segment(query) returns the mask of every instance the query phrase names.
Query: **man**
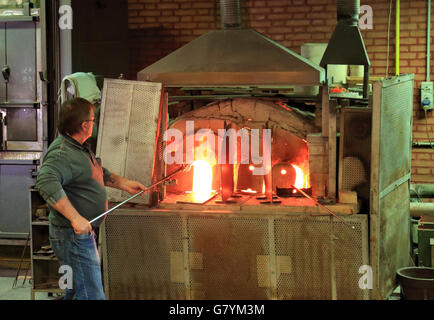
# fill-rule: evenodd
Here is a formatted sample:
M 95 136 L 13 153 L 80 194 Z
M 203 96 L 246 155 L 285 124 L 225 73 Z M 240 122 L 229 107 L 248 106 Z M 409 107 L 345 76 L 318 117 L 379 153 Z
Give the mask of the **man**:
M 89 148 L 86 141 L 92 134 L 94 120 L 94 106 L 86 100 L 81 98 L 75 98 L 63 103 L 60 109 L 58 127 L 59 135 L 52 143 L 46 153 L 35 187 L 50 206 L 49 222 L 50 222 L 49 232 L 51 246 L 61 265 L 69 266 L 72 271 L 72 288 L 68 288 L 67 284 L 65 299 L 77 299 L 94 300 L 105 299 L 102 284 L 100 263 L 95 240 L 95 234 L 89 221 L 107 210 L 108 206 L 105 186 L 117 188 L 133 194 L 146 189 L 141 183 L 124 178 L 103 168 L 100 162 Z M 100 226 L 103 217 L 92 224 L 96 227 Z

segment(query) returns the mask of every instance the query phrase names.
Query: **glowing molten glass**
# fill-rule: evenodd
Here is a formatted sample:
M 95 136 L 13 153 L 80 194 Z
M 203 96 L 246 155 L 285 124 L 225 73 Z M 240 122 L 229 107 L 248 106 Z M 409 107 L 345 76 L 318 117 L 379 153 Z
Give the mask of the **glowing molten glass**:
M 308 186 L 308 178 L 306 174 L 302 171 L 302 169 L 297 166 L 293 164 L 292 165 L 296 172 L 296 177 L 295 181 L 294 186 L 300 189 L 303 188 L 307 188 Z
M 199 197 L 209 197 L 212 192 L 212 168 L 211 164 L 204 160 L 197 160 L 193 162 L 194 173 L 193 178 L 193 193 Z
M 258 192 L 254 190 L 251 189 L 251 188 L 247 188 L 249 189 L 241 190 L 241 192 L 248 193 L 256 194 Z

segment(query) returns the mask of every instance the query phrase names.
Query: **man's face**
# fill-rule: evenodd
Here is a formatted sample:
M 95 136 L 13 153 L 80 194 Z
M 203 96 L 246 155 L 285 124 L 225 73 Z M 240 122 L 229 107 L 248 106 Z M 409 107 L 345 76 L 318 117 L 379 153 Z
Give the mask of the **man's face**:
M 85 133 L 86 141 L 92 135 L 93 127 L 95 119 L 93 107 L 92 109 L 91 107 L 88 118 L 84 123 L 83 130 L 84 135 Z

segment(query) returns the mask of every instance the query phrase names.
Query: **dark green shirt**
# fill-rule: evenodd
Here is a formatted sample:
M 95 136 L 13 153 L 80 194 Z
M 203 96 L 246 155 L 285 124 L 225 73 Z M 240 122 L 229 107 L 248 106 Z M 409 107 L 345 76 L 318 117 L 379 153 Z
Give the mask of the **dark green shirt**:
M 35 188 L 50 206 L 49 220 L 53 225 L 70 227 L 71 225 L 68 219 L 51 207 L 61 199 L 66 196 L 81 216 L 89 220 L 94 218 L 106 211 L 108 207 L 106 191 L 104 185 L 111 174 L 108 170 L 102 167 L 100 159 L 97 159 L 86 143 L 82 145 L 74 139 L 68 136 L 60 134 L 50 145 L 44 158 L 36 183 Z M 92 225 L 97 226 L 104 220 L 100 219 Z

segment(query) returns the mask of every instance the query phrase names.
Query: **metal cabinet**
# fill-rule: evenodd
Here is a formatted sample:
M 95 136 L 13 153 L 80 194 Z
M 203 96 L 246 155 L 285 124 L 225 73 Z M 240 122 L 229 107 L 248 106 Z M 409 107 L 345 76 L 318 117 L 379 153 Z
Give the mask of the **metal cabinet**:
M 3 79 L 6 92 L 6 97 L 5 101 L 11 102 L 28 103 L 33 104 L 37 99 L 37 80 L 36 51 L 37 21 L 24 22 L 20 21 L 4 22 L 4 29 L 3 44 L 0 42 L 0 46 L 4 47 L 4 63 L 2 66 L 9 75 L 9 80 Z
M 41 101 L 41 82 L 38 78 L 38 71 L 41 66 L 41 54 L 40 29 L 37 17 L 28 17 L 28 21 L 11 21 L 1 22 L 2 18 L 0 15 L 0 66 L 2 73 L 0 77 L 0 108 L 6 112 L 6 122 L 1 125 L 6 132 L 3 143 L 3 149 L 17 151 L 42 150 L 43 142 L 43 113 Z
M 26 160 L 23 159 L 17 160 L 17 156 L 10 153 L 0 153 L 0 180 L 0 238 L 20 238 L 25 239 L 30 229 L 28 217 L 29 208 L 28 191 L 30 186 L 34 185 L 35 181 L 34 175 L 39 165 L 40 161 L 41 153 L 28 153 L 29 158 Z M 4 158 L 8 154 L 10 158 Z
M 29 207 L 28 190 L 35 182 L 35 175 L 39 167 L 43 152 L 46 148 L 47 122 L 46 105 L 43 101 L 43 91 L 46 87 L 38 75 L 42 71 L 44 58 L 42 54 L 43 43 L 41 35 L 44 25 L 37 13 L 27 14 L 3 15 L 0 11 L 0 112 L 1 116 L 0 127 L 0 231 L 0 238 L 26 238 L 30 228 L 28 218 Z

